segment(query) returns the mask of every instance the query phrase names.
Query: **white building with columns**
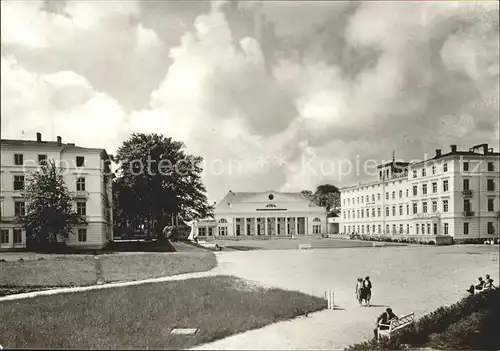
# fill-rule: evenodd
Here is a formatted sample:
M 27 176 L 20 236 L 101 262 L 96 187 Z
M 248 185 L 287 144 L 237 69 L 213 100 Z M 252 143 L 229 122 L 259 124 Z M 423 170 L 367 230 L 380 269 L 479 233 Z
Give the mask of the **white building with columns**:
M 394 161 L 378 166 L 378 180 L 341 189 L 342 210 L 340 232 L 348 234 L 377 235 L 392 236 L 396 235 L 411 236 L 419 238 L 451 237 L 458 239 L 478 238 L 493 239 L 499 237 L 500 221 L 500 153 L 496 152 L 486 144 L 480 144 L 463 151 L 458 150 L 456 145 L 451 145 L 449 153 L 442 153 L 440 149 L 435 150 L 435 156 L 427 160 L 410 163 Z
M 213 220 L 203 220 L 196 223 L 195 228 L 195 235 L 201 237 L 224 237 L 265 236 L 288 237 L 298 235 L 305 235 L 322 234 L 327 232 L 327 213 L 325 208 L 316 205 L 299 193 L 278 192 L 273 190 L 264 192 L 237 192 L 229 191 L 226 195 L 217 205 L 215 209 L 215 215 Z

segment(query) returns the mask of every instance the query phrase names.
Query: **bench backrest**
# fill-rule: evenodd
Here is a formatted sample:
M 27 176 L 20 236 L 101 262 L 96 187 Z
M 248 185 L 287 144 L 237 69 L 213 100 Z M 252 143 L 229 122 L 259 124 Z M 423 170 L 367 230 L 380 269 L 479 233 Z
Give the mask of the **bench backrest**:
M 413 323 L 414 319 L 414 313 L 410 313 L 410 314 L 405 315 L 397 319 L 392 320 L 390 324 L 390 329 L 391 331 L 399 328 L 406 325 Z

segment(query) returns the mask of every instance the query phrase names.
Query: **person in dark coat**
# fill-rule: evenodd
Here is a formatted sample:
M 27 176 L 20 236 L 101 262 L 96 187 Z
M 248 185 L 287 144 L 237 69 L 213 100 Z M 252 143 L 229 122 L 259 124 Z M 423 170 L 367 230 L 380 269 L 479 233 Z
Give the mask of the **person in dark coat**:
M 485 283 L 485 282 L 482 277 L 479 277 L 478 279 L 478 283 L 475 287 L 476 290 L 479 291 L 483 290 Z
M 378 337 L 378 330 L 387 330 L 389 329 L 389 325 L 392 320 L 398 318 L 393 312 L 391 308 L 387 308 L 385 312 L 380 315 L 377 319 L 376 324 L 376 328 L 374 329 L 374 333 L 376 340 Z
M 366 306 L 370 306 L 371 293 L 372 285 L 371 280 L 370 282 L 370 277 L 367 276 L 364 280 L 363 283 L 363 298 L 366 302 Z

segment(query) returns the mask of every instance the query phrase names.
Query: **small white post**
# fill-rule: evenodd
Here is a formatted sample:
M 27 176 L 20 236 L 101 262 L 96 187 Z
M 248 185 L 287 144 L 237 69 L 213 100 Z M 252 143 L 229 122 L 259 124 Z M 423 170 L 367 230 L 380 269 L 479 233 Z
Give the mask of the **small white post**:
M 333 310 L 334 308 L 334 295 L 333 291 L 328 290 L 326 291 L 325 292 L 325 297 L 327 301 L 327 308 Z

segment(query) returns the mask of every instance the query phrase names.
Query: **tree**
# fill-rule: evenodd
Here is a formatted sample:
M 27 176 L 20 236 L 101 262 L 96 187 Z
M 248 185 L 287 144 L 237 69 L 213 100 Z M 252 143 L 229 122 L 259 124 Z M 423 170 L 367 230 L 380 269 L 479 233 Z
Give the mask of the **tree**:
M 22 193 L 26 203 L 25 214 L 17 217 L 16 222 L 22 224 L 26 231 L 27 239 L 27 245 L 37 245 L 44 247 L 57 242 L 59 236 L 67 238 L 72 231 L 74 226 L 80 224 L 86 224 L 85 218 L 77 214 L 73 209 L 73 197 L 65 184 L 61 169 L 57 168 L 53 160 L 41 165 L 41 169 L 28 175 L 24 189 Z
M 330 184 L 326 184 L 322 185 L 319 185 L 314 193 L 309 190 L 302 190 L 301 193 L 303 196 L 309 199 L 314 203 L 319 206 L 325 207 L 329 213 L 336 208 L 340 207 L 340 193 L 339 189 L 335 186 Z
M 132 196 L 132 189 L 124 184 L 124 177 L 114 178 L 112 183 L 113 211 L 113 216 L 114 232 L 119 233 L 132 234 L 133 230 L 132 228 L 137 228 L 141 223 L 136 213 L 136 204 Z
M 313 200 L 314 196 L 313 192 L 309 190 L 302 190 L 301 192 L 302 196 L 303 196 L 308 199 Z
M 144 225 L 150 235 L 154 232 L 160 234 L 164 225 L 177 223 L 174 218 L 196 219 L 207 217 L 213 213 L 213 207 L 208 204 L 205 188 L 201 179 L 203 158 L 184 153 L 185 144 L 156 133 L 149 134 L 134 133 L 118 150 L 114 158 L 119 165 L 118 176 L 115 180 L 115 188 L 118 192 L 115 207 L 119 207 L 116 212 L 122 211 L 121 216 L 131 226 Z
M 328 213 L 334 209 L 340 207 L 340 193 L 339 189 L 335 186 L 330 184 L 325 184 L 317 187 L 317 188 L 314 194 L 315 199 L 317 204 L 321 206 L 326 207 Z

